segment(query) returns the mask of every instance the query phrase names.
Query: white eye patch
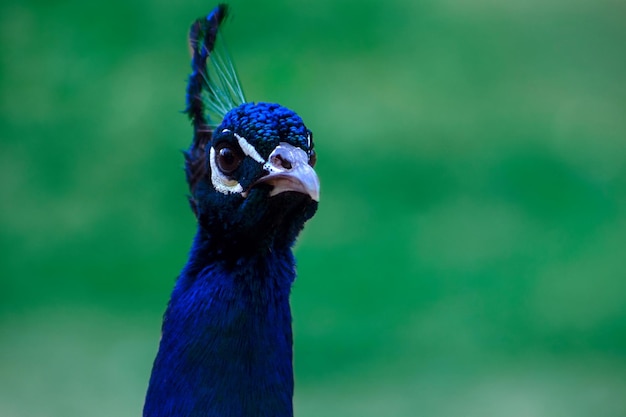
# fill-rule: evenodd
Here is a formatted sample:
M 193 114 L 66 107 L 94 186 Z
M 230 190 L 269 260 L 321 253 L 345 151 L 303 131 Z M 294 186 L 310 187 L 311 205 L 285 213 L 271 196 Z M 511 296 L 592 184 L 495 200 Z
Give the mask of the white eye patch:
M 229 178 L 220 171 L 216 162 L 216 153 L 214 147 L 210 147 L 210 152 L 211 180 L 213 185 L 216 190 L 224 194 L 240 194 L 244 191 L 241 185 L 238 181 Z M 266 162 L 249 142 L 243 137 L 235 133 L 234 134 L 235 138 L 236 138 L 241 149 L 245 155 L 250 157 L 259 163 L 263 164 Z M 229 132 L 229 129 L 225 129 L 221 132 L 224 133 Z
M 239 145 L 244 153 L 249 156 L 256 161 L 262 164 L 266 162 L 260 155 L 252 145 L 243 137 L 235 133 L 233 134 L 238 141 Z
M 211 180 L 213 185 L 216 190 L 224 194 L 240 194 L 243 192 L 243 188 L 238 181 L 231 179 L 225 176 L 219 169 L 216 163 L 216 154 L 215 149 L 211 146 L 209 158 L 210 159 L 211 175 Z

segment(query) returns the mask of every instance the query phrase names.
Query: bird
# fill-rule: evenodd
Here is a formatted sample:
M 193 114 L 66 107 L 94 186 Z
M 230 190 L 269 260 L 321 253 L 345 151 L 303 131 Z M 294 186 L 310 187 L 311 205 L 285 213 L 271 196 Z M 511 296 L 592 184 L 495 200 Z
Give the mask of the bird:
M 314 166 L 317 158 L 311 132 L 297 113 L 276 103 L 246 101 L 237 73 L 223 42 L 220 29 L 230 11 L 227 5 L 219 4 L 207 16 L 194 21 L 189 32 L 192 71 L 188 79 L 185 111 L 193 127 L 193 142 L 184 153 L 186 178 L 189 188 L 189 203 L 197 221 L 197 228 L 186 263 L 177 278 L 163 318 L 160 342 L 149 380 L 143 411 L 143 417 L 293 417 L 293 344 L 290 293 L 296 275 L 295 260 L 292 249 L 305 224 L 318 210 L 320 184 Z

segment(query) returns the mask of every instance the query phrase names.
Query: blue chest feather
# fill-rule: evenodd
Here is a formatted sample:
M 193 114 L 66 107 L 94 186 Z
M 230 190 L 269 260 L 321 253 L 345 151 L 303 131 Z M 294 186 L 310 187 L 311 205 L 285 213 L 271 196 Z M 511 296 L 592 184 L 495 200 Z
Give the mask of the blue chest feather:
M 145 416 L 242 416 L 293 416 L 292 401 L 293 388 L 291 314 L 288 301 L 291 284 L 295 276 L 293 256 L 289 250 L 273 252 L 263 257 L 233 263 L 217 262 L 197 271 L 192 259 L 177 281 L 164 319 L 161 343 L 154 367 L 147 396 Z

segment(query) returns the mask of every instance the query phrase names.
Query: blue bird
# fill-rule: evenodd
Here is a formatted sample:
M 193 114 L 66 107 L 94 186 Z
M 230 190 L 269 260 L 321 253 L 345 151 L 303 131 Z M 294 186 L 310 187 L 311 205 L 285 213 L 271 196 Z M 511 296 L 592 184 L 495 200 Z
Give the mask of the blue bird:
M 191 27 L 192 72 L 188 81 L 186 111 L 193 125 L 194 133 L 192 144 L 185 154 L 185 169 L 190 191 L 189 201 L 197 220 L 197 232 L 186 264 L 176 282 L 163 319 L 161 340 L 150 378 L 143 413 L 143 417 L 293 417 L 293 384 L 291 312 L 289 302 L 290 290 L 296 275 L 294 258 L 291 248 L 304 225 L 316 212 L 319 199 L 319 180 L 313 168 L 316 159 L 311 132 L 296 113 L 277 104 L 246 102 L 233 65 L 223 49 L 218 31 L 227 14 L 227 5 L 219 5 L 205 18 L 197 20 Z

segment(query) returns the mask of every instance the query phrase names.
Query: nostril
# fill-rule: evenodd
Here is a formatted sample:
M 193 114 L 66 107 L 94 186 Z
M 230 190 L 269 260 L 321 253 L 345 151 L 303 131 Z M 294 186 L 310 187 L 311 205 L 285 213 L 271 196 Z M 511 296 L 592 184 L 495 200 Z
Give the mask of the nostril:
M 293 167 L 292 166 L 291 162 L 280 155 L 277 155 L 272 158 L 272 162 L 275 166 L 279 166 L 287 170 L 291 169 Z

